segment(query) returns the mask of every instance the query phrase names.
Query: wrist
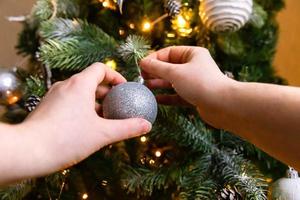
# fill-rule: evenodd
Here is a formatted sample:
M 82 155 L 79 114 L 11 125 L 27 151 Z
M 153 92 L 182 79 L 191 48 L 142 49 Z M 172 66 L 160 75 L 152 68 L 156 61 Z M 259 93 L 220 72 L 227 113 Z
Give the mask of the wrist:
M 209 92 L 206 93 L 207 103 L 204 104 L 206 105 L 200 104 L 197 107 L 197 109 L 204 121 L 216 128 L 221 129 L 226 129 L 228 119 L 232 111 L 232 105 L 234 105 L 235 98 L 237 91 L 241 87 L 241 83 L 225 76 L 219 78 L 217 83 L 213 84 L 216 86 L 209 86 Z

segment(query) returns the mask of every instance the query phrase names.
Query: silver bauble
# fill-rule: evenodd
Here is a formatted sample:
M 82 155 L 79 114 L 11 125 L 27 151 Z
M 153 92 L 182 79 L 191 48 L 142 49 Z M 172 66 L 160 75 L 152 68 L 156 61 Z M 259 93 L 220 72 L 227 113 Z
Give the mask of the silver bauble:
M 0 104 L 5 105 L 11 105 L 17 102 L 21 97 L 22 96 L 21 81 L 17 78 L 16 74 L 11 71 L 3 69 L 0 69 Z
M 200 4 L 199 13 L 200 11 L 200 16 L 204 25 L 210 30 L 214 32 L 234 32 L 238 30 L 246 24 L 249 20 L 252 14 L 253 8 L 253 0 L 202 0 Z
M 112 88 L 105 98 L 103 102 L 103 114 L 105 118 L 110 119 L 117 119 L 138 118 L 142 118 L 147 120 L 153 124 L 155 120 L 157 115 L 157 103 L 155 97 L 151 91 L 146 87 L 140 83 L 132 82 L 128 82 L 116 86 Z

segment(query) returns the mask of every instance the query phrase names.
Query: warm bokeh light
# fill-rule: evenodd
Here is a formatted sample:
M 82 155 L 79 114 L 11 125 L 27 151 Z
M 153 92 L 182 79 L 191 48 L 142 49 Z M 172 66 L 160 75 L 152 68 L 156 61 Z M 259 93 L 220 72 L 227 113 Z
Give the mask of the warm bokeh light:
M 175 17 L 172 21 L 172 27 L 177 33 L 179 35 L 182 37 L 187 37 L 191 34 L 193 30 L 191 26 L 191 21 L 193 17 L 193 11 L 189 9 L 185 8 L 183 9 L 182 9 L 181 13 Z
M 157 157 L 161 157 L 162 155 L 162 154 L 158 149 L 155 153 L 156 158 Z
M 119 35 L 121 36 L 125 35 L 125 30 L 121 28 L 119 30 Z
M 117 69 L 117 64 L 115 60 L 108 60 L 104 63 L 112 69 L 115 70 Z
M 272 183 L 273 181 L 273 179 L 271 178 L 266 178 L 266 182 L 268 183 Z
M 152 158 L 149 162 L 150 166 L 151 165 L 155 164 L 155 162 Z
M 177 20 L 177 24 L 179 28 L 185 28 L 187 24 L 187 22 L 182 15 L 178 15 Z
M 149 32 L 151 30 L 152 26 L 150 22 L 148 21 L 144 21 L 142 25 L 142 30 L 145 32 Z
M 144 143 L 147 141 L 147 137 L 146 136 L 142 136 L 140 139 L 141 142 Z
M 109 2 L 107 1 L 105 1 L 102 3 L 103 7 L 109 7 Z
M 70 171 L 68 170 L 63 170 L 62 172 L 62 176 L 63 174 L 64 176 Z
M 20 98 L 17 96 L 13 96 L 10 98 L 8 98 L 8 104 L 11 105 L 12 105 L 19 101 Z
M 87 198 L 88 200 L 88 195 L 89 194 L 85 193 L 82 195 L 82 199 L 86 200 Z
M 135 29 L 135 24 L 134 23 L 130 23 L 129 26 L 130 29 Z
M 174 33 L 167 33 L 167 37 L 170 38 L 175 38 L 176 36 L 176 34 Z
M 99 2 L 101 2 L 103 7 L 106 8 L 113 10 L 116 10 L 117 6 L 116 8 L 116 2 L 111 0 L 99 0 Z

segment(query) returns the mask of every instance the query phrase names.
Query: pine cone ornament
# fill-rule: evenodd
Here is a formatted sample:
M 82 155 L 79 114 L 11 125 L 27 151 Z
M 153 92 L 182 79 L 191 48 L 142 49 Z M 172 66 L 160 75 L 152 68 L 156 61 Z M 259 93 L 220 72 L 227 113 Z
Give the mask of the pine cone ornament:
M 237 190 L 235 187 L 234 188 L 230 189 L 232 188 L 224 188 L 222 189 L 218 198 L 218 200 L 242 200 L 242 196 L 241 195 Z
M 38 106 L 41 101 L 41 100 L 38 96 L 34 95 L 31 95 L 25 102 L 24 106 L 28 112 L 31 112 Z
M 169 16 L 173 17 L 179 14 L 180 12 L 180 10 L 182 6 L 180 1 L 178 0 L 167 0 L 166 3 L 165 8 L 166 6 L 167 13 L 168 11 Z

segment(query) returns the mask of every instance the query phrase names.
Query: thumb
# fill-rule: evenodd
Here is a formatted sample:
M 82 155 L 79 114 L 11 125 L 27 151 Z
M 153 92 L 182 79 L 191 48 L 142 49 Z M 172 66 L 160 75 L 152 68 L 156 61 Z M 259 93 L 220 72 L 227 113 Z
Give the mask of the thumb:
M 144 58 L 140 63 L 141 68 L 148 73 L 159 77 L 169 81 L 172 79 L 171 75 L 173 72 L 176 65 L 171 63 L 161 61 L 156 59 L 150 58 Z
M 111 134 L 109 138 L 109 143 L 112 143 L 124 140 L 142 135 L 147 133 L 151 131 L 152 127 L 151 123 L 144 119 L 132 118 L 133 119 L 117 120 L 107 120 L 105 123 L 107 126 Z

